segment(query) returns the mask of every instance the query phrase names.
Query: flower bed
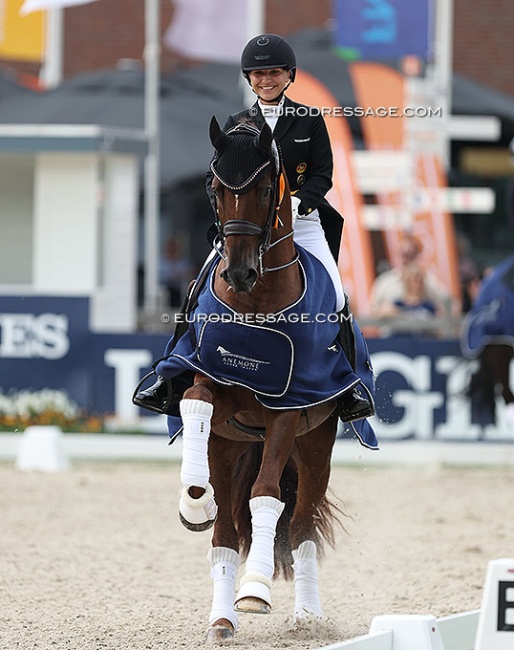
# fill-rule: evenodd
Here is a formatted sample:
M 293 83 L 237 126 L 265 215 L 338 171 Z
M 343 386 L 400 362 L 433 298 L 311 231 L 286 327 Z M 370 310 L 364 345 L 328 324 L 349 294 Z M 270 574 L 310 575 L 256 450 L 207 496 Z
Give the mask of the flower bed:
M 40 391 L 23 390 L 15 392 L 4 393 L 0 392 L 0 431 L 9 431 L 13 432 L 22 431 L 29 426 L 40 425 L 52 425 L 60 427 L 63 432 L 103 432 L 105 423 L 105 416 L 86 413 L 75 404 L 64 391 L 51 389 L 44 389 Z

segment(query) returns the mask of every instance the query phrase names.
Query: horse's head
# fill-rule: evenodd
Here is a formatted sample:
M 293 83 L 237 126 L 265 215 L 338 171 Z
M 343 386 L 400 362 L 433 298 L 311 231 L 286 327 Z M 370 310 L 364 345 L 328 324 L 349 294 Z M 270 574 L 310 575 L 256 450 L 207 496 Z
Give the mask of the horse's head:
M 218 250 L 226 262 L 226 266 L 221 276 L 234 291 L 247 293 L 251 291 L 260 275 L 264 272 L 262 257 L 276 242 L 272 242 L 272 234 L 274 229 L 287 224 L 282 222 L 277 213 L 287 185 L 283 172 L 280 152 L 269 127 L 266 123 L 261 131 L 249 123 L 238 124 L 226 133 L 222 131 L 214 116 L 210 125 L 210 139 L 217 152 L 211 166 L 213 174 L 212 189 L 216 204 L 218 234 L 216 244 Z

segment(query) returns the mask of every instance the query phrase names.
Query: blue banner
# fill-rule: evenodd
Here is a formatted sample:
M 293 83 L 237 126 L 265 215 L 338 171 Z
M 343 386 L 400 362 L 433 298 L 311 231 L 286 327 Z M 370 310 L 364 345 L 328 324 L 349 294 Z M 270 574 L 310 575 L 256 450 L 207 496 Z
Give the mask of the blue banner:
M 345 58 L 353 60 L 395 61 L 407 56 L 415 56 L 424 62 L 432 58 L 433 28 L 433 0 L 334 0 L 334 16 L 336 20 L 335 44 L 337 52 Z
M 131 401 L 133 390 L 140 379 L 151 370 L 152 363 L 162 356 L 168 339 L 168 334 L 98 334 L 89 329 L 89 302 L 87 298 L 0 297 L 0 393 L 6 394 L 27 389 L 35 392 L 49 387 L 65 392 L 76 405 L 89 413 L 107 416 L 115 423 L 151 432 L 164 433 L 166 429 L 164 416 L 155 416 L 134 406 Z M 379 440 L 414 438 L 428 440 L 512 440 L 512 435 L 505 416 L 505 408 L 500 396 L 497 401 L 497 425 L 484 425 L 473 420 L 471 404 L 465 394 L 476 363 L 462 357 L 458 340 L 443 340 L 409 337 L 393 337 L 380 339 L 367 339 L 376 379 L 376 397 L 377 415 L 372 421 Z M 514 382 L 514 362 L 511 366 L 511 381 Z
M 88 360 L 90 351 L 91 336 L 89 330 L 89 302 L 88 298 L 70 297 L 1 296 L 0 301 L 0 390 L 4 393 L 14 392 L 26 389 L 37 391 L 45 388 L 64 389 L 74 401 L 85 408 L 93 407 L 92 384 Z

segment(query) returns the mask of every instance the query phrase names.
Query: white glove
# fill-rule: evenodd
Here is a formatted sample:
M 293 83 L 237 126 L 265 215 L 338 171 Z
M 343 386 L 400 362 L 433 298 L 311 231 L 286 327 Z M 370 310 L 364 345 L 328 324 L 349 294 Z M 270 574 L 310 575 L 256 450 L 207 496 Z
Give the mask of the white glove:
M 300 199 L 294 196 L 291 196 L 292 218 L 292 225 L 294 229 L 295 222 L 299 215 L 299 208 L 301 201 Z

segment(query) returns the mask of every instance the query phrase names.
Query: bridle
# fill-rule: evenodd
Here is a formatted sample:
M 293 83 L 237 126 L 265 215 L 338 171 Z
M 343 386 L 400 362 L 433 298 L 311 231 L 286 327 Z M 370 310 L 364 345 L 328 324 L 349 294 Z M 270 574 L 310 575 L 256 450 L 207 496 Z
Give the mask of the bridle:
M 220 155 L 219 151 L 211 164 L 211 171 L 220 183 L 233 194 L 244 193 L 253 185 L 258 177 L 269 169 L 271 176 L 271 193 L 268 213 L 264 227 L 244 219 L 229 219 L 223 224 L 219 218 L 218 207 L 216 203 L 216 219 L 217 233 L 213 242 L 214 248 L 220 257 L 226 261 L 225 242 L 228 236 L 246 235 L 260 237 L 258 252 L 259 273 L 262 277 L 266 272 L 277 271 L 292 265 L 299 259 L 297 251 L 292 260 L 282 265 L 274 267 L 265 267 L 263 263 L 263 256 L 272 248 L 287 238 L 293 236 L 293 230 L 272 242 L 271 240 L 273 230 L 283 227 L 279 212 L 285 191 L 285 182 L 281 152 L 275 140 L 273 140 L 270 147 L 268 159 L 262 163 L 241 183 L 237 185 L 231 184 L 216 171 L 216 163 Z M 249 123 L 240 123 L 225 132 L 227 136 L 236 137 L 241 134 L 252 135 L 257 138 L 261 135 L 259 129 Z

